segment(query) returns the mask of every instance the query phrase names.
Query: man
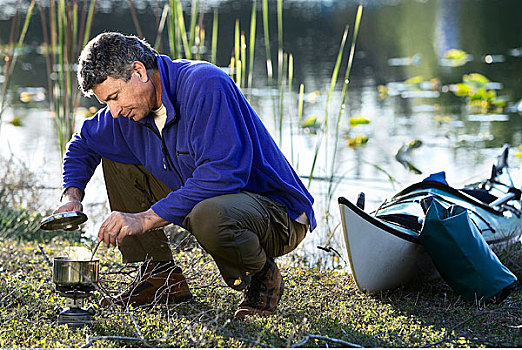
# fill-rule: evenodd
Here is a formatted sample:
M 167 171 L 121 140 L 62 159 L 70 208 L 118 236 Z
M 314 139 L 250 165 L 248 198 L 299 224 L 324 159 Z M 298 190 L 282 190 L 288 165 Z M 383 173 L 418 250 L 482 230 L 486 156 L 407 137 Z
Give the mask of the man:
M 213 257 L 225 282 L 233 289 L 243 291 L 244 296 L 235 316 L 268 315 L 275 311 L 283 291 L 283 279 L 273 258 L 291 252 L 316 225 L 312 204 L 312 198 L 234 82 L 220 69 L 208 63 L 172 59 L 160 55 L 146 42 L 135 37 L 112 32 L 98 35 L 87 44 L 79 57 L 78 78 L 80 88 L 86 96 L 95 95 L 100 102 L 108 105 L 84 123 L 80 133 L 75 134 L 69 144 L 64 160 L 62 205 L 55 212 L 83 210 L 81 202 L 86 184 L 101 161 L 112 213 L 101 225 L 97 238 L 108 246 L 118 246 L 125 263 L 148 261 L 142 264 L 140 277 L 124 292 L 112 301 L 118 304 L 146 304 L 157 300 L 175 302 L 191 299 L 192 295 L 180 268 L 175 265 L 167 239 L 161 227 L 172 223 L 181 226 L 193 234 L 201 246 Z

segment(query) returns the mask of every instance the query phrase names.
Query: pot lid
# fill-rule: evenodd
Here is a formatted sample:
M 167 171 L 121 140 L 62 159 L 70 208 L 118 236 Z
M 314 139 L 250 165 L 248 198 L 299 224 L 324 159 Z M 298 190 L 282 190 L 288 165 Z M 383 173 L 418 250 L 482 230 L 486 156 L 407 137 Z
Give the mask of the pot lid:
M 77 211 L 67 212 L 57 213 L 50 216 L 44 219 L 40 224 L 40 229 L 45 230 L 68 230 L 76 228 L 79 225 L 87 221 L 88 217 L 84 213 Z

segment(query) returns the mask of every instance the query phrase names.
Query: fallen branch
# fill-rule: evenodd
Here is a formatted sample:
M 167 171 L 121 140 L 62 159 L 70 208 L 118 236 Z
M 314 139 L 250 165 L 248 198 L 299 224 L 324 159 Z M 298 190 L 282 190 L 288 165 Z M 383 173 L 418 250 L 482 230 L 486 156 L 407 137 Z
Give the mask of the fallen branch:
M 354 348 L 363 348 L 363 346 L 345 341 L 340 339 L 323 336 L 310 334 L 311 333 L 306 333 L 305 338 L 300 342 L 293 345 L 292 348 L 298 347 L 302 347 L 304 345 L 311 339 L 321 340 L 323 341 L 335 343 L 340 344 L 347 347 Z

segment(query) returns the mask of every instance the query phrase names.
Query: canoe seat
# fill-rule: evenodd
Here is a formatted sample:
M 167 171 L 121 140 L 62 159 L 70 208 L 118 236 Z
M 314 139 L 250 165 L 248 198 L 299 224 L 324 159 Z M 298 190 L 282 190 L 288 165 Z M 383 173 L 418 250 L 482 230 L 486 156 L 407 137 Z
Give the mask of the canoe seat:
M 392 214 L 387 214 L 377 215 L 376 217 L 383 220 L 388 222 L 393 223 L 402 227 L 413 230 L 417 232 L 420 232 L 422 228 L 422 224 L 419 221 L 419 217 L 414 215 L 407 214 L 401 213 L 396 213 Z
M 459 190 L 485 203 L 489 204 L 496 200 L 498 198 L 497 197 L 489 193 L 487 190 L 478 188 L 476 189 L 468 189 L 464 188 Z

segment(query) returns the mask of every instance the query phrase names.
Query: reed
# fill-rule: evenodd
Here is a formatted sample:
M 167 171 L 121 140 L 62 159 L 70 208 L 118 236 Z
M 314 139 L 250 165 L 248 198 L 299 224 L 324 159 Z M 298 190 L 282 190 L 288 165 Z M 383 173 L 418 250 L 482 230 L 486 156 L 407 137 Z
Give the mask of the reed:
M 278 121 L 278 126 L 279 144 L 281 148 L 283 140 L 283 136 L 284 103 L 286 88 L 286 74 L 281 73 L 281 78 L 278 78 L 280 81 L 278 85 L 278 93 L 279 107 L 277 119 Z M 282 59 L 282 65 L 281 72 L 285 71 L 288 64 L 288 56 L 285 52 Z
M 278 38 L 278 85 L 280 85 L 283 78 L 283 66 L 284 62 L 283 51 L 283 0 L 277 0 L 277 16 Z
M 361 20 L 363 7 L 359 5 L 357 10 L 354 27 L 350 51 L 347 66 L 345 73 L 340 105 L 338 110 L 335 133 L 334 149 L 333 150 L 330 165 L 330 173 L 328 181 L 328 189 L 326 195 L 326 212 L 329 213 L 333 195 L 337 187 L 342 180 L 344 176 L 338 176 L 336 181 L 335 179 L 336 169 L 336 158 L 338 150 L 338 143 L 340 131 L 340 123 L 342 115 L 345 109 L 348 88 L 351 68 L 353 63 L 354 53 Z M 337 224 L 337 227 L 330 231 L 327 237 L 325 246 L 329 246 L 332 239 L 339 226 Z M 326 215 L 327 226 L 329 224 L 328 219 L 330 215 Z
M 256 25 L 257 5 L 257 0 L 252 0 L 251 20 L 250 25 L 249 48 L 249 53 L 248 74 L 248 78 L 247 83 L 248 91 L 250 91 L 252 87 L 253 75 L 254 56 L 255 48 Z
M 288 92 L 290 99 L 292 98 L 292 94 L 293 72 L 293 55 L 289 53 L 288 60 Z M 290 132 L 291 154 L 291 163 L 294 164 L 294 152 L 293 127 L 292 118 L 290 118 Z M 290 116 L 293 113 L 289 113 Z
M 189 31 L 189 40 L 188 45 L 190 53 L 190 58 L 188 56 L 186 57 L 190 59 L 192 57 L 192 49 L 194 45 L 196 38 L 196 30 L 197 16 L 199 5 L 199 0 L 193 0 L 192 2 L 191 17 Z
M 302 124 L 303 107 L 304 97 L 304 85 L 302 82 L 300 85 L 298 99 L 298 125 L 301 126 Z
M 168 21 L 168 35 L 169 41 L 170 55 L 172 59 L 176 59 L 181 57 L 181 48 L 180 44 L 181 40 L 180 34 L 178 30 L 178 22 L 177 7 L 176 0 L 170 0 L 169 4 L 170 10 L 170 15 Z
M 268 0 L 262 0 L 263 27 L 264 31 L 265 50 L 266 56 L 267 75 L 268 79 L 268 85 L 271 89 L 272 83 L 273 69 L 271 57 L 270 46 L 269 28 L 268 23 L 268 15 L 269 17 L 268 8 Z
M 40 6 L 45 45 L 49 48 L 46 52 L 47 74 L 56 78 L 50 80 L 48 92 L 51 112 L 53 112 L 55 128 L 59 149 L 63 159 L 65 148 L 75 129 L 75 122 L 76 110 L 79 104 L 80 95 L 77 86 L 76 74 L 73 68 L 81 48 L 85 46 L 90 36 L 94 11 L 96 4 L 96 0 L 90 1 L 88 11 L 84 5 L 79 31 L 78 26 L 78 1 L 50 0 L 48 13 Z M 50 36 L 50 44 L 48 40 L 48 32 Z
M 143 34 L 141 28 L 132 0 L 127 0 L 127 1 L 131 15 L 136 31 L 137 35 L 142 38 L 143 36 Z
M 241 86 L 245 86 L 247 59 L 246 54 L 246 38 L 244 32 L 241 32 L 240 41 L 240 52 L 242 65 L 241 66 Z
M 165 4 L 162 13 L 159 24 L 157 29 L 157 33 L 155 41 L 154 48 L 158 51 L 160 51 L 161 45 L 161 39 L 165 25 L 168 16 L 169 8 L 168 4 Z
M 17 49 L 22 47 L 27 31 L 35 4 L 35 0 L 32 0 L 27 11 L 22 29 L 18 36 L 18 40 L 15 42 L 17 23 L 16 19 L 17 17 L 17 13 L 11 25 L 10 36 L 9 42 L 7 46 L 7 51 L 4 60 L 5 64 L 3 68 L 4 76 L 4 80 L 2 84 L 0 95 L 0 129 L 1 127 L 2 117 L 6 107 L 6 102 L 7 92 L 11 77 L 15 67 L 17 59 Z
M 176 21 L 177 25 L 174 30 L 178 32 L 180 38 L 183 44 L 185 56 L 185 58 L 190 59 L 192 58 L 191 50 L 189 44 L 187 37 L 185 24 L 182 6 L 180 0 L 174 0 L 174 5 L 176 8 L 175 14 L 176 16 Z
M 214 10 L 213 19 L 213 27 L 212 31 L 211 48 L 211 63 L 216 64 L 217 58 L 217 51 L 218 31 L 218 10 L 216 9 Z
M 348 26 L 346 26 L 341 42 L 335 66 L 331 78 L 329 90 L 327 96 L 325 110 L 325 114 L 322 127 L 323 131 L 319 135 L 314 153 L 313 159 L 308 181 L 308 189 L 310 186 L 313 178 L 316 165 L 320 149 L 323 142 L 324 136 L 328 137 L 328 110 L 331 97 L 335 87 L 340 66 L 342 59 L 345 44 L 348 33 Z M 329 160 L 328 159 L 327 147 L 324 148 L 326 149 L 325 154 L 326 156 L 325 161 Z M 326 146 L 328 142 L 326 139 Z
M 234 46 L 234 53 L 235 63 L 236 69 L 231 72 L 233 75 L 235 72 L 235 77 L 236 77 L 235 81 L 239 88 L 241 88 L 241 64 L 240 49 L 241 51 L 240 44 L 240 26 L 239 19 L 236 19 L 235 25 Z
M 362 17 L 363 6 L 359 4 L 357 11 L 351 45 L 347 66 L 345 73 L 340 105 L 338 110 L 335 133 L 335 140 L 331 163 L 330 177 L 332 180 L 335 172 L 336 162 L 336 157 L 338 149 L 338 142 L 340 131 L 340 123 L 343 112 L 345 108 L 350 75 L 351 67 L 352 67 L 355 50 L 356 43 L 360 25 Z M 333 192 L 332 189 L 332 185 L 333 181 L 329 181 L 328 196 L 331 198 Z
M 198 11 L 203 8 L 199 4 L 199 0 L 193 0 L 192 5 L 189 28 L 188 29 L 188 37 L 184 17 L 183 8 L 180 0 L 169 0 L 169 5 L 170 11 L 162 13 L 165 15 L 165 22 L 168 23 L 168 34 L 171 59 L 185 58 L 187 59 L 200 58 L 201 45 L 203 44 L 205 32 L 203 26 L 203 12 L 201 11 L 198 24 Z M 218 20 L 217 11 L 214 11 L 214 19 L 212 41 L 212 61 L 215 62 L 217 45 L 217 18 Z M 163 31 L 163 14 L 162 19 L 159 24 L 158 32 Z M 158 34 L 158 40 L 162 37 Z

